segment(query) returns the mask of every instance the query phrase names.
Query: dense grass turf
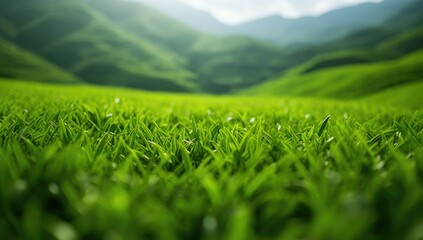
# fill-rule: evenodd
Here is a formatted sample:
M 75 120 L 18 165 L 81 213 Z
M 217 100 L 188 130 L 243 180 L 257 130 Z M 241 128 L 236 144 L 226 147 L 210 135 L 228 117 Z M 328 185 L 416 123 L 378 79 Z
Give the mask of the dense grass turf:
M 0 239 L 46 239 L 52 237 L 60 239 L 260 239 L 402 239 L 416 240 L 423 238 L 423 149 L 422 145 L 423 129 L 422 113 L 358 103 L 338 103 L 327 101 L 263 98 L 220 97 L 153 94 L 140 92 L 76 86 L 51 86 L 1 81 L 0 89 Z M 329 120 L 321 123 L 330 114 Z

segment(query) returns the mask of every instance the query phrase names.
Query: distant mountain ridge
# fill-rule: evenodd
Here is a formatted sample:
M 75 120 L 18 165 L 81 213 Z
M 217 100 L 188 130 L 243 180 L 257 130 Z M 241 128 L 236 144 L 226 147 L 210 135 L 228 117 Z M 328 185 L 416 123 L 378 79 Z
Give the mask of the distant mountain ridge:
M 320 16 L 314 17 L 304 17 L 296 19 L 287 19 L 277 15 L 265 17 L 260 19 L 238 25 L 232 26 L 225 25 L 215 20 L 210 20 L 211 16 L 207 13 L 198 11 L 187 5 L 176 0 L 134 0 L 144 2 L 162 11 L 180 21 L 199 31 L 223 36 L 234 35 L 243 35 L 267 41 L 272 43 L 281 45 L 304 44 L 318 44 L 338 38 L 365 27 L 379 25 L 416 0 L 385 0 L 380 3 L 364 3 L 331 11 Z M 208 18 L 207 23 L 200 20 Z M 184 11 L 191 13 L 186 15 Z M 173 8 L 168 6 L 178 6 Z M 186 16 L 196 16 L 191 18 Z
M 176 19 L 185 25 L 197 31 L 217 35 L 230 35 L 231 31 L 231 27 L 230 26 L 219 21 L 213 16 L 209 13 L 205 11 L 198 10 L 183 2 L 178 0 L 130 0 L 144 3 L 155 8 L 171 17 Z

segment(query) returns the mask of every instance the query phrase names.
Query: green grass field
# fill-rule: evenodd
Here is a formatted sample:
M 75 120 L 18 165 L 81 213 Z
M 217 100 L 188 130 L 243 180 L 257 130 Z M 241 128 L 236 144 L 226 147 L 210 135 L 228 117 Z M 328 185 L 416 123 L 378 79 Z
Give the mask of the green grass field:
M 418 240 L 423 238 L 423 111 L 358 102 L 270 97 L 222 97 L 187 95 L 155 94 L 130 90 L 81 86 L 61 86 L 1 80 L 0 85 L 0 239 L 250 239 L 401 239 Z

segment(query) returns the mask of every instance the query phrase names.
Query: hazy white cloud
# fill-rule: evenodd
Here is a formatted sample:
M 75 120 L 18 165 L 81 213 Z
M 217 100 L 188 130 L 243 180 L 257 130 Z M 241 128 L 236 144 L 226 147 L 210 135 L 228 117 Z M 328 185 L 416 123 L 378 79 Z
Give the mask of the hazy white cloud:
M 285 17 L 291 18 L 295 18 L 306 15 L 318 15 L 333 9 L 364 2 L 379 2 L 383 0 L 182 0 L 185 2 L 197 8 L 208 11 L 220 20 L 227 23 L 234 24 L 273 14 L 279 14 Z

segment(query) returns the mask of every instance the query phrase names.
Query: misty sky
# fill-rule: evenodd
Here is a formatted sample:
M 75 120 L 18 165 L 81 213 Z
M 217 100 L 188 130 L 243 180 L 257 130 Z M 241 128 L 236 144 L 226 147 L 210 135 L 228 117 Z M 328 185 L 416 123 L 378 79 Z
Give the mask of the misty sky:
M 239 23 L 261 17 L 273 14 L 279 14 L 285 17 L 294 18 L 306 15 L 318 15 L 333 9 L 345 6 L 352 5 L 364 2 L 379 2 L 382 0 L 182 0 L 185 2 L 195 7 L 209 12 L 221 21 L 231 24 Z

